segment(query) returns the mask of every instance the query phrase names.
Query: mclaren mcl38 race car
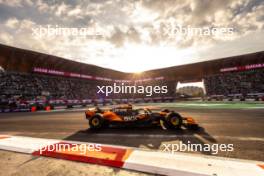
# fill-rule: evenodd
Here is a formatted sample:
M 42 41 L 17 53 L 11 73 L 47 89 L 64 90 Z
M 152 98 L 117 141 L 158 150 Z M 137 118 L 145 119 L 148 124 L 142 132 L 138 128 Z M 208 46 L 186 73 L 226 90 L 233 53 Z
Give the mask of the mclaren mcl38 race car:
M 199 128 L 198 124 L 197 124 L 193 118 L 189 117 L 182 117 L 179 113 L 165 109 L 161 111 L 155 112 L 147 108 L 142 108 L 134 109 L 131 104 L 127 104 L 129 105 L 124 105 L 118 106 L 114 108 L 108 109 L 103 110 L 97 107 L 89 109 L 85 112 L 86 118 L 89 122 L 90 129 L 94 130 L 99 129 L 105 128 L 111 126 L 154 126 L 152 125 L 160 126 L 164 129 L 179 129 L 183 126 L 188 129 L 192 129 L 195 130 Z

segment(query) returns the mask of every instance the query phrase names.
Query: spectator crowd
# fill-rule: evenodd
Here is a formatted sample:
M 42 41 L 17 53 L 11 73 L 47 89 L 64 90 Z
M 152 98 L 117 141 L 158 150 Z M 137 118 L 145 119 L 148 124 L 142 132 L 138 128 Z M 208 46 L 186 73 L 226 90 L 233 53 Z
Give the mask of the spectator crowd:
M 264 69 L 255 69 L 257 70 L 252 70 L 237 72 L 231 72 L 218 74 L 205 77 L 204 82 L 206 90 L 207 95 L 211 96 L 212 95 L 223 95 L 225 96 L 237 94 L 241 94 L 242 96 L 246 96 L 250 94 L 255 94 L 264 93 Z
M 32 74 L 26 73 L 8 72 L 0 71 L 0 98 L 4 101 L 3 99 L 7 99 L 12 100 L 17 99 L 29 101 L 32 100 L 36 100 L 37 97 L 45 97 L 45 99 L 54 100 L 74 100 L 97 99 L 102 99 L 109 98 L 107 99 L 138 98 L 145 98 L 145 95 L 141 94 L 112 94 L 111 96 L 107 97 L 101 94 L 97 94 L 98 89 L 97 86 L 103 86 L 112 85 L 114 82 L 99 80 L 92 80 L 77 78 L 39 74 L 33 73 Z M 174 96 L 175 85 L 170 82 L 165 82 L 162 80 L 151 81 L 138 83 L 144 86 L 151 85 L 168 85 L 169 92 L 167 94 L 153 95 L 156 96 Z M 133 82 L 125 84 L 131 85 L 136 84 Z
M 56 102 L 59 104 L 64 101 L 73 102 L 82 101 L 86 101 L 102 99 L 150 99 L 148 98 L 156 99 L 162 97 L 164 98 L 169 97 L 175 97 L 175 93 L 176 85 L 175 81 L 155 80 L 151 80 L 144 82 L 137 82 L 136 85 L 149 86 L 164 85 L 168 86 L 168 93 L 164 94 L 155 94 L 151 97 L 147 97 L 143 94 L 112 94 L 108 97 L 97 93 L 98 89 L 97 86 L 105 86 L 114 84 L 110 81 L 98 80 L 92 80 L 77 78 L 30 73 L 6 72 L 2 70 L 0 72 L 0 105 L 16 106 L 16 104 L 24 105 L 31 101 L 36 102 L 43 99 L 50 102 Z M 208 76 L 204 78 L 204 82 L 206 93 L 209 96 L 219 95 L 222 96 L 228 96 L 236 94 L 239 94 L 245 97 L 250 94 L 264 94 L 264 69 L 257 69 L 255 70 L 251 70 L 239 72 L 228 72 Z M 125 84 L 131 85 L 135 85 L 134 81 Z

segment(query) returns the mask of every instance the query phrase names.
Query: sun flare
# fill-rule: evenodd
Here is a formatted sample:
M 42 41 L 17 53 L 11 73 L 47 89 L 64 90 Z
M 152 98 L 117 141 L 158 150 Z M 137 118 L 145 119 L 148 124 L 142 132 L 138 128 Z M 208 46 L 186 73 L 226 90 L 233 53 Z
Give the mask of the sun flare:
M 153 68 L 157 68 L 168 67 L 172 65 L 179 65 L 184 64 L 185 61 L 189 58 L 191 58 L 195 56 L 195 50 L 191 49 L 177 49 L 174 47 L 151 46 L 141 45 L 127 45 L 123 51 L 119 56 L 116 61 L 118 61 L 118 63 L 112 63 L 119 65 L 119 69 L 125 72 L 130 72 L 139 73 L 143 71 L 149 70 Z

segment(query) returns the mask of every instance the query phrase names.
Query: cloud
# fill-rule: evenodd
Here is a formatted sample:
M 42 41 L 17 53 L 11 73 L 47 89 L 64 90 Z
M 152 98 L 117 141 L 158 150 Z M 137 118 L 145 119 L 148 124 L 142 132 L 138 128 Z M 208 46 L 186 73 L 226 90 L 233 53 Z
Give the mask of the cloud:
M 82 13 L 82 8 L 81 10 L 80 6 L 76 6 L 75 8 L 69 11 L 67 15 L 69 16 L 73 16 L 77 18 L 83 18 Z
M 56 10 L 55 15 L 60 16 L 65 15 L 69 8 L 69 5 L 66 5 L 63 1 L 61 4 L 57 6 Z
M 120 47 L 124 46 L 125 42 L 136 43 L 140 43 L 141 41 L 140 34 L 134 27 L 130 27 L 124 31 L 123 32 L 120 28 L 116 27 L 114 30 L 114 31 L 110 37 L 109 36 L 109 41 L 115 45 L 116 47 Z
M 7 6 L 16 7 L 21 7 L 22 5 L 22 0 L 0 0 L 0 4 L 3 4 Z
M 32 0 L 0 0 L 0 4 L 12 7 L 22 7 L 26 5 L 29 6 L 33 5 L 33 4 Z
M 94 63 L 104 66 L 106 65 L 112 68 L 117 68 L 117 63 L 122 58 L 122 63 L 126 64 L 131 57 L 136 51 L 136 58 L 141 54 L 146 56 L 146 59 L 161 57 L 166 55 L 165 62 L 176 64 L 177 62 L 173 60 L 176 56 L 186 59 L 182 63 L 192 60 L 195 61 L 195 57 L 200 55 L 193 51 L 200 52 L 202 57 L 206 58 L 206 53 L 211 56 L 212 52 L 209 48 L 217 48 L 218 51 L 214 58 L 222 56 L 220 51 L 226 51 L 233 50 L 229 53 L 240 53 L 264 49 L 257 36 L 262 37 L 261 32 L 264 33 L 264 2 L 260 0 L 188 0 L 184 1 L 178 0 L 90 0 L 84 1 L 80 0 L 74 1 L 50 1 L 38 0 L 34 2 L 30 0 L 0 0 L 0 42 L 18 47 L 35 50 L 89 63 Z M 74 28 L 88 28 L 96 31 L 104 35 L 99 37 L 59 36 L 38 39 L 32 36 L 32 28 L 40 26 L 45 26 L 49 25 L 54 26 Z M 211 36 L 213 35 L 203 36 L 195 35 L 189 36 L 178 34 L 173 37 L 168 35 L 168 28 L 174 27 L 170 24 L 186 27 L 202 27 L 215 28 L 228 27 L 234 28 L 234 34 L 228 37 Z M 156 67 L 160 65 L 154 61 L 151 66 Z M 149 53 L 137 53 L 137 51 L 144 52 L 151 52 Z M 121 64 L 118 69 L 122 68 Z M 179 55 L 176 53 L 184 53 Z
M 13 44 L 13 36 L 8 33 L 0 33 L 0 41 L 3 43 L 8 44 L 10 44 L 8 45 Z
M 13 29 L 16 28 L 19 22 L 16 18 L 11 18 L 7 20 L 5 24 L 5 26 L 6 26 Z
M 122 47 L 124 45 L 125 39 L 125 33 L 120 30 L 119 28 L 115 28 L 115 30 L 111 37 L 109 39 L 111 43 L 112 43 L 117 47 Z
M 140 43 L 141 41 L 140 35 L 138 31 L 133 27 L 130 27 L 127 32 L 127 37 L 130 43 L 131 42 Z

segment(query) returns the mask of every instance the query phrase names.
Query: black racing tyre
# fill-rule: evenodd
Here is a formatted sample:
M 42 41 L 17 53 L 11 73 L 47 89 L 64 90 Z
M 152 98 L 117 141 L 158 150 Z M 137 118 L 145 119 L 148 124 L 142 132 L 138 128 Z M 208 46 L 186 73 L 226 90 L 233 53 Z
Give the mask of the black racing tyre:
M 170 113 L 166 116 L 164 123 L 165 121 L 165 124 L 163 124 L 167 127 L 165 128 L 172 129 L 180 129 L 182 125 L 182 117 L 177 113 L 172 113 L 174 112 Z
M 102 126 L 102 128 L 108 128 L 110 126 L 109 121 L 104 120 Z
M 89 118 L 89 123 L 90 129 L 98 129 L 102 128 L 104 123 L 104 119 L 99 115 L 97 115 L 93 116 L 90 120 Z

